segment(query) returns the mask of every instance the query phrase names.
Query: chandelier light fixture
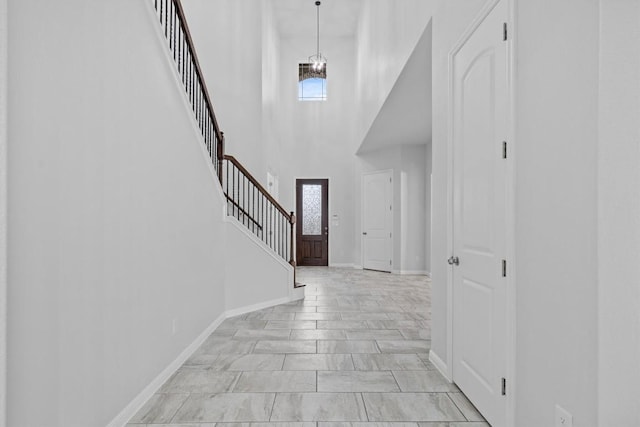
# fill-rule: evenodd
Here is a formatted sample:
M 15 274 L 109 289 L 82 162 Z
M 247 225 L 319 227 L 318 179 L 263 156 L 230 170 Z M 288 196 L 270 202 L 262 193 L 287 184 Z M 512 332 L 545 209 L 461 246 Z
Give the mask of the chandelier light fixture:
M 326 72 L 326 66 L 327 60 L 320 52 L 320 46 L 319 37 L 320 33 L 319 24 L 319 8 L 321 4 L 320 0 L 315 2 L 315 4 L 317 7 L 317 37 L 316 54 L 309 57 L 309 63 L 314 71 L 321 73 Z

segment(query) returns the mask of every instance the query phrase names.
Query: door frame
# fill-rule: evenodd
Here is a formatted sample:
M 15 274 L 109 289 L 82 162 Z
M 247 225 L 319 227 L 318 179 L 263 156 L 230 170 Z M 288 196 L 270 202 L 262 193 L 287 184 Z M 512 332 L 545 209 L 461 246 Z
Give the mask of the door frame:
M 360 233 L 363 233 L 364 223 L 364 198 L 365 194 L 364 187 L 364 179 L 365 175 L 368 175 L 382 173 L 389 173 L 391 177 L 391 191 L 390 195 L 392 207 L 393 206 L 394 196 L 394 169 L 383 169 L 374 171 L 362 172 L 361 181 L 360 225 Z M 394 249 L 394 222 L 395 218 L 393 209 L 391 209 L 391 231 L 392 235 L 391 242 L 391 249 L 390 253 L 392 265 L 391 264 L 389 273 L 393 273 L 396 263 Z M 364 239 L 362 234 L 360 234 L 361 244 L 360 246 L 361 250 L 361 263 L 362 269 L 365 269 L 364 264 Z
M 488 0 L 448 54 L 448 99 L 447 114 L 448 118 L 447 133 L 447 254 L 453 255 L 454 240 L 453 229 L 454 199 L 453 195 L 454 171 L 453 141 L 455 108 L 454 103 L 454 58 L 493 9 L 501 1 L 506 2 L 508 34 L 506 59 L 507 65 L 507 115 L 508 155 L 506 167 L 506 195 L 505 199 L 506 255 L 508 262 L 508 274 L 506 278 L 506 320 L 507 324 L 506 343 L 506 375 L 508 380 L 506 398 L 506 425 L 515 425 L 515 390 L 517 386 L 516 371 L 516 295 L 517 287 L 516 278 L 515 227 L 516 209 L 515 200 L 516 156 L 517 144 L 515 139 L 516 95 L 515 91 L 517 39 L 514 29 L 517 25 L 516 18 L 517 0 Z M 447 268 L 446 294 L 447 304 L 446 345 L 447 351 L 445 375 L 453 382 L 453 268 Z
M 297 223 L 301 217 L 297 211 L 297 180 L 327 180 L 327 190 L 328 194 L 327 201 L 327 225 L 329 233 L 328 235 L 327 252 L 327 265 L 328 267 L 332 266 L 330 254 L 331 256 L 331 217 L 330 212 L 332 192 L 330 190 L 331 180 L 331 176 L 294 176 L 293 179 L 292 191 L 293 197 L 293 204 L 296 210 L 295 214 Z M 296 255 L 296 264 L 297 262 L 297 245 L 298 241 L 297 230 L 297 225 L 295 226 L 296 232 L 296 237 L 294 240 L 294 252 Z

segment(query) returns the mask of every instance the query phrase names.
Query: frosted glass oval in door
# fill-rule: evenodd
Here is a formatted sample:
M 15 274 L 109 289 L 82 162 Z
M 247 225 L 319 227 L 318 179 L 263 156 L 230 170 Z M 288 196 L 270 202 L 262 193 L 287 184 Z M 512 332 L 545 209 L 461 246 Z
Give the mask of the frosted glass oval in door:
M 506 183 L 506 161 L 503 157 L 503 143 L 506 139 L 507 127 L 507 44 L 502 37 L 507 15 L 506 1 L 501 0 L 489 13 L 453 57 L 453 250 L 460 263 L 452 266 L 453 280 L 453 380 L 494 427 L 506 425 L 506 402 L 502 392 L 502 380 L 506 375 L 506 313 L 505 280 L 502 276 L 502 261 L 505 257 L 506 243 L 505 205 Z

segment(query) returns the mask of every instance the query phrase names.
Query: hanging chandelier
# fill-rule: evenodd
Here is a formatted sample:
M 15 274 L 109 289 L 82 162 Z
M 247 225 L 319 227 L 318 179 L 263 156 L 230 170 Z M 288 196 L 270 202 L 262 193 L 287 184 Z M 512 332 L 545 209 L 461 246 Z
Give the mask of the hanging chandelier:
M 317 35 L 316 54 L 309 57 L 309 63 L 313 71 L 324 73 L 326 72 L 326 66 L 327 60 L 320 52 L 320 46 L 319 37 L 320 33 L 319 24 L 319 8 L 321 4 L 320 0 L 315 2 L 315 4 L 317 7 Z

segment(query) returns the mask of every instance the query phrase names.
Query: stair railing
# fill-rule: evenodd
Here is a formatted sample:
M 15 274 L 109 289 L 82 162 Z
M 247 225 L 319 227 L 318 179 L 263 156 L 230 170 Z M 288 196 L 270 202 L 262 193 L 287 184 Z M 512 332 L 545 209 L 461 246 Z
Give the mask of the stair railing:
M 224 160 L 223 188 L 228 202 L 227 210 L 229 215 L 234 217 L 241 222 L 268 246 L 295 267 L 294 250 L 294 227 L 296 220 L 294 212 L 287 212 L 249 172 L 233 156 L 225 155 Z
M 183 84 L 197 122 L 203 137 L 204 143 L 220 180 L 222 184 L 222 160 L 224 153 L 224 137 L 217 122 L 211 101 L 187 23 L 182 5 L 179 0 L 152 0 L 164 34 L 168 42 L 168 46 L 175 62 L 177 72 Z
M 176 66 L 177 73 L 183 84 L 208 152 L 227 200 L 227 213 L 241 222 L 270 248 L 295 267 L 294 248 L 294 227 L 296 218 L 293 212 L 288 213 L 233 156 L 225 155 L 225 140 L 217 121 L 186 19 L 180 0 L 150 0 L 154 6 Z

